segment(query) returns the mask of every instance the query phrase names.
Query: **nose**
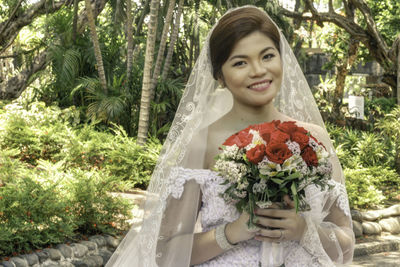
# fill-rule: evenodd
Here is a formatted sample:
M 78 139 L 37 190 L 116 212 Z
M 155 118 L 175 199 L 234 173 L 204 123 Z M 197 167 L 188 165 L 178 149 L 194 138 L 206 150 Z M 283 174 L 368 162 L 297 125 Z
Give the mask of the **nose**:
M 251 64 L 251 68 L 250 75 L 252 77 L 258 77 L 263 76 L 266 72 L 267 71 L 265 66 L 261 63 L 263 62 L 254 62 Z

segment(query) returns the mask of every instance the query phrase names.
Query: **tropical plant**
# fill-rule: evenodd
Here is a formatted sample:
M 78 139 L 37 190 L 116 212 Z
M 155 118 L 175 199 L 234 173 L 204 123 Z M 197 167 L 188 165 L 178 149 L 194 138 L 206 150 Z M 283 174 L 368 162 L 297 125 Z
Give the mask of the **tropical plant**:
M 386 139 L 391 143 L 394 150 L 394 167 L 400 175 L 400 106 L 395 107 L 390 113 L 386 114 L 382 119 L 378 121 L 377 125 L 377 129 L 382 130 L 385 135 Z

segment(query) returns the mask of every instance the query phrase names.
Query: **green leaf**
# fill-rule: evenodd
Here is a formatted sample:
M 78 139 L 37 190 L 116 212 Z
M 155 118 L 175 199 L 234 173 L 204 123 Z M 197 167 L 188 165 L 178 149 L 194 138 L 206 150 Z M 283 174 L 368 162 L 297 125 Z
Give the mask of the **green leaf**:
M 296 172 L 294 173 L 293 173 L 285 178 L 287 179 L 285 180 L 290 180 L 295 179 L 300 177 L 300 173 Z
M 297 188 L 295 183 L 292 183 L 291 187 L 291 191 L 294 197 L 298 196 L 297 195 Z
M 271 178 L 271 180 L 277 184 L 282 184 L 284 181 L 280 179 L 275 178 Z

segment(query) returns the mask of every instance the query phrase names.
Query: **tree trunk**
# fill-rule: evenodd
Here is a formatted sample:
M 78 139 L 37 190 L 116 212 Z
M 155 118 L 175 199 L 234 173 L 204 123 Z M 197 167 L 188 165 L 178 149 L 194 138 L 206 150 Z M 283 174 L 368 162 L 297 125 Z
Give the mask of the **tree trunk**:
M 341 1 L 345 7 L 346 13 L 342 14 L 337 13 L 333 8 L 330 8 L 329 12 L 321 12 L 316 9 L 313 0 L 303 0 L 305 12 L 295 12 L 282 8 L 282 14 L 289 17 L 306 21 L 315 21 L 320 27 L 325 22 L 333 23 L 347 32 L 355 39 L 364 44 L 373 58 L 382 66 L 385 72 L 382 81 L 386 83 L 396 90 L 397 86 L 397 80 L 395 66 L 397 65 L 396 60 L 389 57 L 389 49 L 385 41 L 379 32 L 372 16 L 372 13 L 365 1 L 361 0 Z M 363 17 L 359 22 L 363 21 L 363 23 L 358 23 L 354 18 L 354 14 L 358 12 Z
M 398 43 L 397 52 L 397 104 L 400 105 L 400 43 Z M 400 169 L 400 165 L 399 163 L 399 167 Z M 400 161 L 400 156 L 399 159 Z
M 79 0 L 74 0 L 74 5 L 73 16 L 73 20 L 72 37 L 73 43 L 75 43 L 77 34 L 77 26 L 78 14 L 79 4 Z
M 194 61 L 196 61 L 199 55 L 200 51 L 200 34 L 199 19 L 198 12 L 197 12 L 200 8 L 200 1 L 196 1 L 195 6 L 195 11 L 196 9 L 195 16 L 195 41 L 194 46 L 195 44 L 194 51 Z
M 93 15 L 92 8 L 90 2 L 90 0 L 85 0 L 85 6 L 87 11 L 88 21 L 89 26 L 92 40 L 94 48 L 94 52 L 97 64 L 97 68 L 100 81 L 103 90 L 106 95 L 107 95 L 108 91 L 107 89 L 107 85 L 104 68 L 101 52 L 100 46 L 96 29 L 95 20 Z
M 152 0 L 150 6 L 150 19 L 148 25 L 148 35 L 146 45 L 145 62 L 144 64 L 143 79 L 141 97 L 141 101 L 139 117 L 138 134 L 137 140 L 138 144 L 143 145 L 145 144 L 147 137 L 149 125 L 150 98 L 151 75 L 151 71 L 153 64 L 154 50 L 156 38 L 157 25 L 159 4 L 159 0 Z
M 70 0 L 63 0 L 59 1 L 48 7 L 46 7 L 46 0 L 42 0 L 34 4 L 29 7 L 24 13 L 17 16 L 10 17 L 9 20 L 0 23 L 0 54 L 5 51 L 8 46 L 12 44 L 19 32 L 23 27 L 32 23 L 35 18 L 41 15 L 53 13 L 58 10 Z
M 127 46 L 127 78 L 126 76 L 127 84 L 127 88 L 129 88 L 130 90 L 131 82 L 132 69 L 133 61 L 133 27 L 132 4 L 131 0 L 127 0 L 126 3 L 127 26 L 126 26 Z
M 180 24 L 180 19 L 182 12 L 183 8 L 184 0 L 179 0 L 177 13 L 176 14 L 175 22 L 173 27 L 173 31 L 170 40 L 167 56 L 165 60 L 165 61 L 162 73 L 162 81 L 165 81 L 168 75 L 169 70 L 171 63 L 175 44 L 178 37 L 179 30 Z
M 3 81 L 3 59 L 0 59 L 0 85 Z
M 152 77 L 152 81 L 150 91 L 150 101 L 154 100 L 155 91 L 160 73 L 161 69 L 162 62 L 164 57 L 164 53 L 169 30 L 174 8 L 175 6 L 175 0 L 170 0 L 167 13 L 164 24 L 163 29 L 161 40 L 159 46 L 159 48 L 153 74 Z
M 39 71 L 43 70 L 47 65 L 47 49 L 37 55 L 33 61 L 30 67 L 23 70 L 13 77 L 7 80 L 7 72 L 5 75 L 5 79 L 0 85 L 0 99 L 6 99 L 10 100 L 18 98 L 20 95 L 35 79 L 31 79 L 32 75 Z M 86 12 L 84 9 L 79 16 L 77 25 L 78 33 L 81 33 L 83 27 L 87 20 L 86 16 Z M 107 0 L 98 0 L 95 4 L 95 16 L 97 17 L 101 12 L 104 8 Z
M 359 43 L 358 41 L 350 41 L 348 52 L 343 60 L 343 64 L 337 67 L 336 86 L 334 95 L 333 112 L 334 116 L 338 119 L 342 117 L 340 109 L 342 104 L 344 92 L 346 77 L 350 69 L 356 60 Z
M 0 84 L 0 99 L 14 99 L 18 98 L 31 82 L 29 78 L 35 73 L 39 71 L 44 69 L 47 65 L 47 52 L 45 51 L 38 55 L 35 59 L 30 68 L 28 68 L 22 71 L 15 76 Z

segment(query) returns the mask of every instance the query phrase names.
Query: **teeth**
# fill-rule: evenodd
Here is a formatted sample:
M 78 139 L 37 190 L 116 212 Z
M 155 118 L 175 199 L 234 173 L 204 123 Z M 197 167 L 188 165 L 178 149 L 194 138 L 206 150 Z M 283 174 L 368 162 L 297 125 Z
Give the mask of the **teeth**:
M 264 87 L 270 84 L 270 82 L 263 82 L 265 83 L 261 83 L 253 85 L 248 88 L 252 89 L 255 89 Z

